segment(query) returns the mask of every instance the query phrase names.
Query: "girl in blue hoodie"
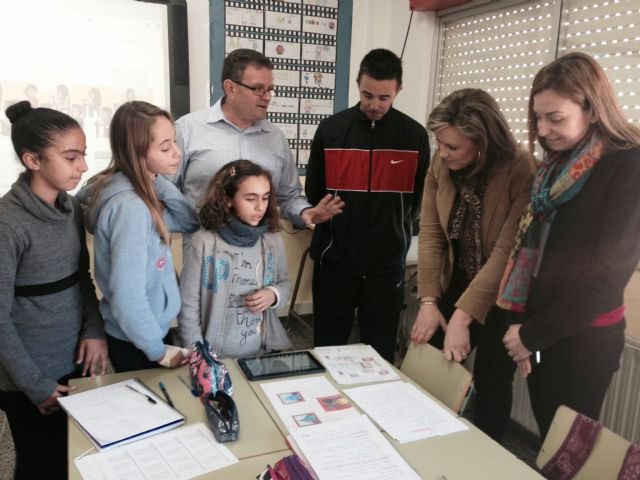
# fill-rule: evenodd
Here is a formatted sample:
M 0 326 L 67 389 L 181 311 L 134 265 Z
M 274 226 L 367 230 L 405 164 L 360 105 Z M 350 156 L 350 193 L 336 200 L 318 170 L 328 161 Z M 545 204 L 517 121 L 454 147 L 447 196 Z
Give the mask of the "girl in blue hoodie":
M 175 186 L 161 175 L 174 175 L 180 162 L 180 151 L 175 142 L 175 131 L 172 118 L 168 112 L 146 102 L 134 101 L 123 104 L 116 111 L 110 125 L 111 162 L 107 169 L 90 179 L 88 184 L 77 196 L 88 205 L 87 222 L 89 231 L 95 235 L 94 248 L 96 281 L 104 296 L 99 305 L 104 318 L 110 357 L 115 371 L 126 371 L 164 366 L 172 368 L 186 363 L 183 350 L 168 343 L 169 322 L 179 313 L 181 302 L 170 246 L 170 232 L 190 232 L 196 230 L 199 224 L 197 215 Z

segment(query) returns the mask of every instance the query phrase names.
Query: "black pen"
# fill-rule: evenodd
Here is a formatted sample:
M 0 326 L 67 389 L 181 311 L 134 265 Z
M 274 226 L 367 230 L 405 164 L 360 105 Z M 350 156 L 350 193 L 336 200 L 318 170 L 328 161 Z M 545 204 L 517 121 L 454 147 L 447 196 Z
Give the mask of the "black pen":
M 131 390 L 145 397 L 150 403 L 155 404 L 157 403 L 155 399 L 154 399 L 150 396 L 138 390 L 132 386 L 128 384 L 124 385 Z
M 166 388 L 163 382 L 159 382 L 159 387 L 161 390 L 169 406 L 173 408 L 175 406 L 174 405 Z

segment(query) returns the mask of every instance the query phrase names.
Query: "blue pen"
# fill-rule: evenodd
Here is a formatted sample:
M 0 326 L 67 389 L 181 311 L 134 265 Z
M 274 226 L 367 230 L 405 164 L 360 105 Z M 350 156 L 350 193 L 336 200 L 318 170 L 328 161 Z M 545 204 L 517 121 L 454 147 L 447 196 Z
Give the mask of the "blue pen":
M 163 382 L 159 382 L 159 387 L 161 390 L 167 402 L 173 409 L 174 405 L 165 386 Z

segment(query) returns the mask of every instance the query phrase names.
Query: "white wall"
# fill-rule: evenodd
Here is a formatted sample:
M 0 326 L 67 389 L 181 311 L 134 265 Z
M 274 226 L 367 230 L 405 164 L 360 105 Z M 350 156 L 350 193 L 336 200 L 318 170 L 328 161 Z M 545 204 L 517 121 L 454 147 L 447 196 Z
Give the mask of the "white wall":
M 411 12 L 409 8 L 409 0 L 353 0 L 353 8 L 349 100 L 350 106 L 358 102 L 358 93 L 355 81 L 362 57 L 373 48 L 385 48 L 394 51 L 397 55 L 401 55 Z M 403 89 L 393 105 L 425 126 L 428 114 L 427 107 L 429 89 L 433 83 L 431 67 L 432 57 L 436 55 L 435 44 L 437 21 L 435 14 L 428 12 L 414 12 L 403 58 Z
M 190 99 L 190 106 L 192 112 L 198 110 L 208 107 L 210 102 L 209 79 L 210 75 L 209 66 L 209 0 L 187 0 L 188 29 L 189 57 Z

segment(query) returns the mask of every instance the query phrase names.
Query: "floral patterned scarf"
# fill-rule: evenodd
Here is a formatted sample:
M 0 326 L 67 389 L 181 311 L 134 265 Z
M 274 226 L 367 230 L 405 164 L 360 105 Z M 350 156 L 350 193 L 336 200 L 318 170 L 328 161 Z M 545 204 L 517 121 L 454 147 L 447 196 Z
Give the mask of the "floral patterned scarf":
M 480 229 L 482 214 L 482 202 L 488 183 L 488 175 L 486 171 L 471 178 L 467 178 L 464 171 L 459 172 L 451 171 L 450 175 L 454 185 L 458 192 L 449 220 L 448 231 L 451 240 L 458 240 L 460 244 L 459 267 L 463 269 L 468 279 L 472 281 L 484 263 L 482 252 Z
M 514 246 L 511 252 L 500 286 L 497 303 L 502 308 L 517 312 L 525 312 L 531 280 L 537 273 L 551 225 L 559 207 L 573 198 L 580 192 L 600 158 L 604 149 L 604 143 L 598 135 L 593 134 L 574 148 L 566 160 L 558 160 L 558 154 L 546 154 L 542 165 L 537 172 L 532 188 L 531 199 L 520 218 Z

